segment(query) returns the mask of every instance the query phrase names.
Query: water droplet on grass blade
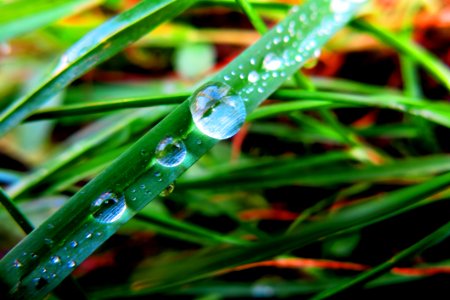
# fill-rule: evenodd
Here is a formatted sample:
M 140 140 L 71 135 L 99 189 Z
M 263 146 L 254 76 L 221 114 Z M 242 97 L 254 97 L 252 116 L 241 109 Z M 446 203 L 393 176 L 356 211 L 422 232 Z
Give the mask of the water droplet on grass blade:
M 174 191 L 175 187 L 175 183 L 172 183 L 164 189 L 159 195 L 161 197 L 167 197 Z
M 259 79 L 259 75 L 258 72 L 254 71 L 251 71 L 248 75 L 248 81 L 252 83 L 256 83 Z
M 264 69 L 269 71 L 273 71 L 277 70 L 282 67 L 283 63 L 283 60 L 279 57 L 273 53 L 268 53 L 264 58 L 263 63 L 263 67 Z
M 184 144 L 181 140 L 177 140 L 172 137 L 166 137 L 157 145 L 155 153 L 158 163 L 164 166 L 169 167 L 174 167 L 182 163 L 186 156 L 186 148 Z
M 244 123 L 246 116 L 246 111 L 243 100 L 229 85 L 218 82 L 212 82 L 204 85 L 196 91 L 190 100 L 190 110 L 195 124 L 200 131 L 207 135 L 216 139 L 226 139 L 236 134 Z
M 93 202 L 92 207 L 93 211 L 92 215 L 98 222 L 105 223 L 111 223 L 119 220 L 124 213 L 127 207 L 126 208 L 125 200 L 123 196 L 120 197 L 115 194 L 110 192 L 106 192 Z M 88 236 L 85 237 L 88 238 Z
M 50 259 L 51 263 L 56 264 L 62 263 L 61 262 L 61 260 L 59 256 L 51 256 Z
M 33 281 L 35 285 L 36 289 L 38 289 L 38 290 L 43 288 L 44 286 L 48 284 L 48 282 L 45 278 L 39 277 L 38 278 L 34 278 Z
M 14 259 L 13 266 L 16 268 L 21 268 L 23 265 L 20 261 L 16 259 L 15 261 Z
M 76 262 L 72 260 L 71 260 L 67 262 L 67 266 L 70 268 L 74 268 L 76 266 Z
M 75 248 L 78 246 L 78 242 L 76 241 L 72 241 L 69 243 L 70 247 Z

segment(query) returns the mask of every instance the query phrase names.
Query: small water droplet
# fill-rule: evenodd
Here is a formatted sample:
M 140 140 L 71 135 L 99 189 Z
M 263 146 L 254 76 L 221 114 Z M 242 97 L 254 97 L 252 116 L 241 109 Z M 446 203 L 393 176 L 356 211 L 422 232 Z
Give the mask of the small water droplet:
M 224 80 L 226 81 L 230 80 L 230 76 L 228 75 L 224 75 Z
M 166 137 L 157 145 L 155 153 L 156 158 L 159 164 L 168 167 L 173 167 L 177 166 L 182 163 L 185 158 L 187 153 L 186 148 L 184 144 L 181 140 L 177 140 L 172 137 Z
M 85 237 L 87 238 L 85 239 L 89 239 L 92 238 L 92 233 L 87 233 Z
M 259 76 L 258 72 L 254 71 L 251 71 L 248 75 L 248 81 L 252 83 L 254 83 L 258 81 L 259 80 Z
M 258 87 L 257 91 L 260 93 L 263 93 L 264 91 L 265 90 L 261 87 Z
M 256 60 L 253 58 L 250 59 L 250 64 L 253 65 L 257 64 L 256 63 Z
M 202 143 L 202 141 L 201 140 L 197 140 L 196 143 L 197 145 L 201 145 Z
M 200 131 L 207 135 L 216 139 L 226 139 L 237 133 L 244 122 L 246 117 L 246 110 L 242 99 L 229 85 L 218 82 L 210 82 L 199 88 L 190 99 L 190 110 L 195 124 Z
M 104 193 L 92 203 L 92 209 L 93 211 L 92 215 L 98 222 L 105 223 L 111 223 L 119 220 L 126 210 L 125 198 L 123 196 L 119 196 L 114 193 L 109 192 Z
M 71 260 L 67 262 L 67 266 L 70 268 L 74 268 L 76 266 L 76 262 L 72 260 Z
M 51 256 L 50 259 L 51 263 L 56 264 L 62 263 L 61 262 L 61 258 L 58 256 Z
M 159 195 L 159 196 L 163 197 L 167 197 L 174 191 L 175 187 L 175 183 L 172 183 L 164 189 Z
M 70 247 L 75 248 L 78 246 L 78 242 L 73 240 L 74 241 L 72 241 L 69 243 Z
M 13 266 L 16 268 L 21 268 L 23 265 L 20 261 L 16 259 L 15 261 L 14 259 Z
M 37 259 L 38 257 L 38 255 L 34 253 L 31 253 L 31 258 L 33 259 Z
M 44 240 L 45 244 L 50 245 L 51 245 L 55 242 L 53 240 L 49 238 L 45 238 Z

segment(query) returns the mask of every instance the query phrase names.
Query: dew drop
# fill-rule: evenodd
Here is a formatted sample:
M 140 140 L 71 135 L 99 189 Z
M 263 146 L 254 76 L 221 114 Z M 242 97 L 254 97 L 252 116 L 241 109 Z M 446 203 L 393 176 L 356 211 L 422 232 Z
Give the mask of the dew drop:
M 230 76 L 228 75 L 224 75 L 224 80 L 226 81 L 230 80 Z
M 44 240 L 45 244 L 50 245 L 51 245 L 55 242 L 53 240 L 49 238 L 45 238 Z
M 125 198 L 122 196 L 120 197 L 115 194 L 111 192 L 104 193 L 92 203 L 93 216 L 98 222 L 105 223 L 111 223 L 119 220 L 124 213 L 126 209 Z
M 76 262 L 72 260 L 71 260 L 67 262 L 67 266 L 70 268 L 74 268 L 76 266 Z
M 254 71 L 251 71 L 248 75 L 248 81 L 252 83 L 254 83 L 258 81 L 259 80 L 259 76 L 258 72 Z
M 166 137 L 158 144 L 155 151 L 155 155 L 158 162 L 160 164 L 167 167 L 173 167 L 177 166 L 182 163 L 186 156 L 186 148 L 184 144 L 181 140 L 176 140 L 172 137 Z
M 164 189 L 159 195 L 159 196 L 163 197 L 167 197 L 174 191 L 175 187 L 175 183 L 172 183 Z
M 87 238 L 85 239 L 89 239 L 92 238 L 92 233 L 87 233 L 85 237 Z
M 265 70 L 272 71 L 277 70 L 281 67 L 283 63 L 282 59 L 273 53 L 268 53 L 264 58 L 263 63 L 263 67 Z
M 229 85 L 218 82 L 211 82 L 204 85 L 194 93 L 190 100 L 190 110 L 195 124 L 200 131 L 207 135 L 216 139 L 226 139 L 236 134 L 245 121 L 246 115 L 246 111 L 243 100 Z
M 70 247 L 75 248 L 78 246 L 78 242 L 76 241 L 72 241 L 69 243 Z
M 15 261 L 14 259 L 13 266 L 16 268 L 21 268 L 23 265 L 20 261 L 16 259 Z
M 51 263 L 56 264 L 62 263 L 61 262 L 61 258 L 58 256 L 51 256 L 50 259 Z

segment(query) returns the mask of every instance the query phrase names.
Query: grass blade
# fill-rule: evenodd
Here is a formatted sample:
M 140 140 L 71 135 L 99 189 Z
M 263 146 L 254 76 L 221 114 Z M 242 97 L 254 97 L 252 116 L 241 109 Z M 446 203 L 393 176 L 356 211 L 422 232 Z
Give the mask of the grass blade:
M 0 262 L 0 278 L 9 288 L 9 293 L 15 297 L 41 298 L 58 285 L 61 280 L 71 273 L 75 266 L 83 261 L 126 222 L 145 206 L 219 141 L 215 131 L 210 131 L 194 123 L 190 108 L 190 100 L 199 105 L 203 96 L 216 97 L 214 93 L 220 93 L 220 98 L 231 99 L 221 94 L 232 92 L 225 86 L 232 86 L 235 92 L 228 95 L 248 112 L 253 110 L 270 95 L 310 57 L 338 30 L 350 19 L 362 3 L 351 2 L 345 11 L 334 11 L 329 0 L 306 1 L 301 7 L 295 7 L 290 15 L 275 28 L 270 31 L 212 78 L 210 83 L 201 87 L 186 101 L 179 106 L 117 159 L 104 171 L 86 185 L 76 194 L 63 207 L 7 254 Z M 170 154 L 177 149 L 183 149 L 181 141 L 186 150 L 181 157 L 176 151 L 177 162 L 169 164 L 173 158 Z M 256 72 L 260 80 L 244 80 L 251 72 Z M 228 122 L 236 122 L 237 114 L 226 115 Z M 209 109 L 202 115 L 203 119 L 215 114 Z M 21 259 L 22 268 L 15 268 L 13 261 Z M 213 125 L 224 126 L 222 120 L 216 118 Z M 52 247 L 45 243 L 46 238 L 53 241 Z M 23 255 L 24 252 L 37 254 L 37 260 L 35 256 Z M 42 268 L 48 271 L 44 274 L 41 272 Z M 224 132 L 222 139 L 228 137 Z M 59 258 L 55 264 L 54 256 Z M 80 247 L 75 251 L 72 246 Z M 54 278 L 48 274 L 57 274 Z M 286 42 L 285 35 L 290 35 Z M 148 5 L 147 1 L 141 5 Z
M 0 115 L 0 137 L 22 121 L 29 114 L 74 80 L 95 66 L 109 58 L 163 22 L 169 20 L 180 13 L 193 4 L 194 0 L 148 0 L 139 3 L 131 9 L 113 18 L 88 34 L 66 52 L 61 58 L 51 75 L 36 89 L 29 94 L 15 101 L 4 111 Z
M 21 0 L 8 3 L 4 3 L 0 5 L 0 42 L 2 42 L 28 32 L 44 26 L 65 16 L 73 14 L 99 3 L 101 0 L 77 0 L 73 1 L 57 0 L 39 0 L 31 2 L 27 0 Z

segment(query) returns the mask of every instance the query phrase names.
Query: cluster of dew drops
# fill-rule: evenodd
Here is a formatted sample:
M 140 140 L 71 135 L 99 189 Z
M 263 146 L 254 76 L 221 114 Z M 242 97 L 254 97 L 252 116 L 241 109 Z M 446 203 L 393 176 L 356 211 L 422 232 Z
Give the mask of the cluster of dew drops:
M 296 28 L 298 23 L 292 20 L 285 27 L 280 24 L 274 28 L 277 34 L 273 41 L 265 46 L 268 52 L 260 63 L 254 58 L 249 58 L 249 65 L 254 68 L 247 73 L 243 72 L 244 67 L 239 64 L 238 69 L 223 77 L 224 82 L 208 82 L 194 92 L 189 101 L 189 108 L 195 125 L 205 135 L 220 140 L 229 138 L 236 134 L 244 123 L 247 114 L 245 104 L 246 98 L 242 94 L 263 93 L 268 78 L 286 77 L 286 73 L 283 69 L 292 65 L 304 62 L 305 58 L 309 53 L 300 51 L 315 49 L 315 43 L 313 39 L 307 43 L 305 49 L 296 51 L 289 50 L 298 46 L 299 32 Z M 93 218 L 100 223 L 113 223 L 120 219 L 127 208 L 125 198 L 122 194 L 118 194 L 108 191 L 99 196 L 91 205 Z M 173 136 L 166 136 L 157 145 L 154 154 L 157 162 L 163 167 L 169 168 L 178 166 L 185 160 L 188 150 L 185 145 L 182 138 L 177 138 Z M 338 15 L 347 12 L 350 7 L 351 3 L 361 3 L 367 0 L 331 0 L 330 5 L 330 10 Z M 60 267 L 64 265 L 70 269 L 75 268 L 77 263 L 68 257 L 64 264 L 62 257 L 54 255 L 50 257 L 47 266 Z M 55 272 L 49 274 L 48 267 L 43 267 L 41 272 L 44 276 L 34 278 L 35 287 L 39 289 L 46 285 L 49 280 L 57 276 Z M 247 82 L 246 87 L 239 94 L 226 82 L 235 77 Z M 271 48 L 281 43 L 292 43 L 292 47 L 286 47 L 283 53 L 270 52 Z M 299 22 L 305 22 L 314 17 L 299 13 Z M 23 266 L 20 260 L 16 259 L 12 265 L 20 270 Z M 73 240 L 68 243 L 69 248 L 78 248 L 78 241 Z M 314 60 L 320 55 L 320 49 L 312 52 Z M 290 13 L 298 13 L 298 7 L 294 7 Z M 92 238 L 92 233 L 87 233 L 86 239 Z M 160 178 L 161 174 L 158 171 L 155 176 Z M 30 254 L 34 260 L 37 255 Z M 30 255 L 25 252 L 23 256 Z

